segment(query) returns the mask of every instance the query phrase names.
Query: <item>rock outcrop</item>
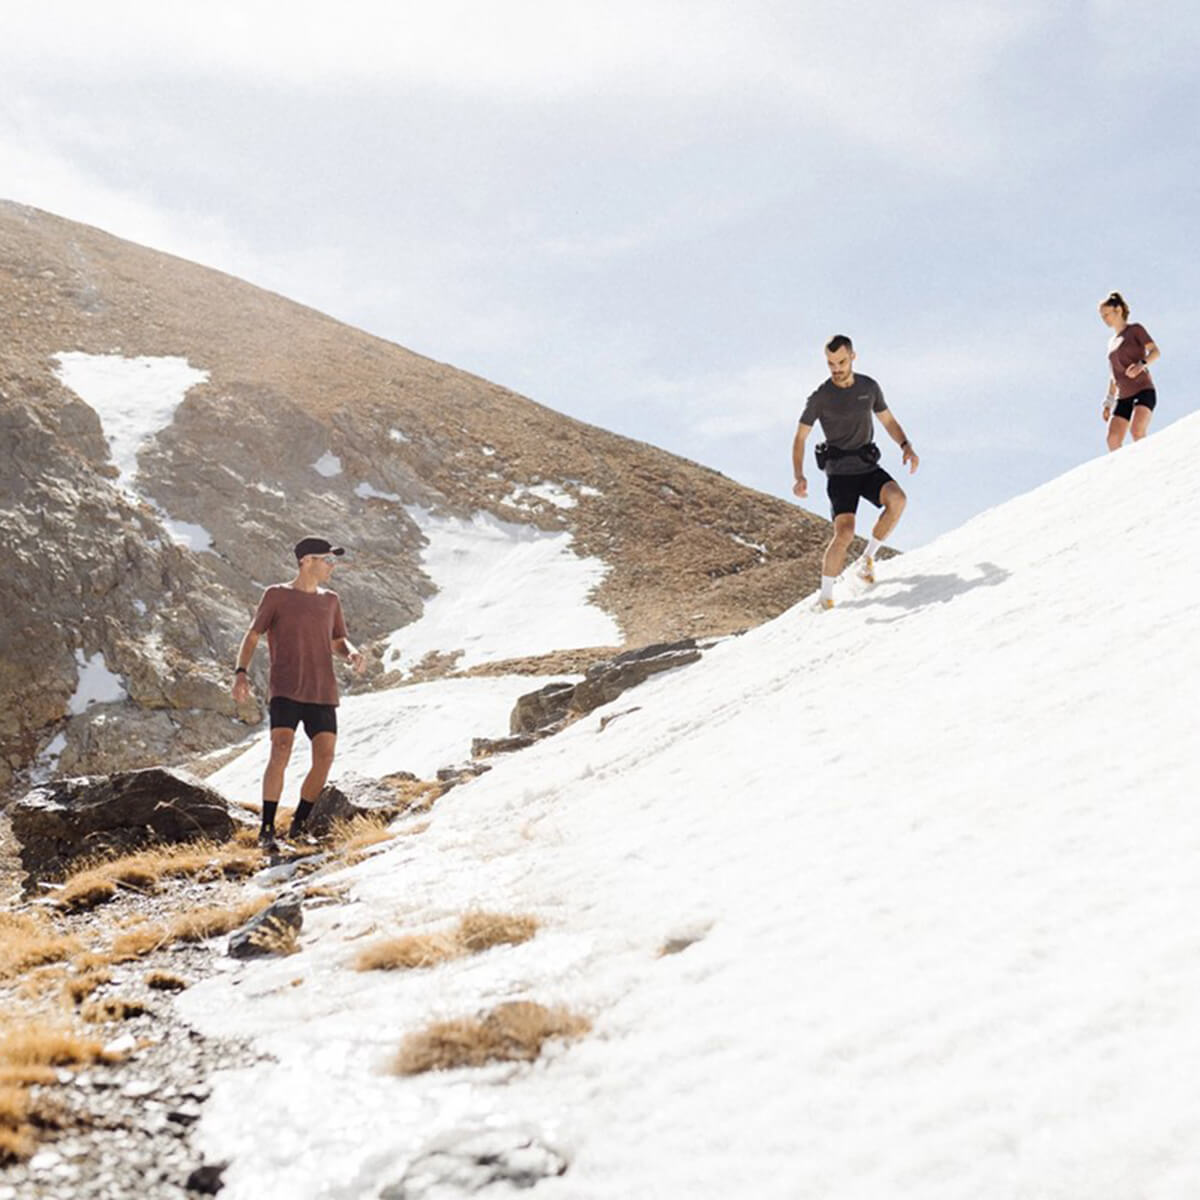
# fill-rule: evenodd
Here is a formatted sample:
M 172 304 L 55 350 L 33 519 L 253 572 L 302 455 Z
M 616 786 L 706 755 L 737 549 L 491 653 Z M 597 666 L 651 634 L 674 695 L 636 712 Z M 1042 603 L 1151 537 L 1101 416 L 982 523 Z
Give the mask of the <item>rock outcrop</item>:
M 496 753 L 530 744 L 537 736 L 556 731 L 567 720 L 585 714 L 614 700 L 624 692 L 656 674 L 699 661 L 702 653 L 695 640 L 690 638 L 670 643 L 658 643 L 626 652 L 590 665 L 583 680 L 577 683 L 555 682 L 519 697 L 510 716 L 511 737 L 502 741 L 476 740 L 476 747 L 485 754 Z
M 19 859 L 30 881 L 55 877 L 83 859 L 133 850 L 156 844 L 201 840 L 226 841 L 234 832 L 234 822 L 223 796 L 182 772 L 153 768 L 99 777 L 66 778 L 34 788 L 9 809 L 12 831 L 19 845 Z

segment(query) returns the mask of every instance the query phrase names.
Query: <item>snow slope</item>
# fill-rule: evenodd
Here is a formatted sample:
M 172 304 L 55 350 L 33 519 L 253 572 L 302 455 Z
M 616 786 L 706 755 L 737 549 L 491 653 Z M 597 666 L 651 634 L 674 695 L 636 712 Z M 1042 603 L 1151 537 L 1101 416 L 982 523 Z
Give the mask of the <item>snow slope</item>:
M 232 1160 L 223 1197 L 378 1197 L 417 1153 L 456 1130 L 491 1129 L 501 1138 L 534 1134 L 569 1157 L 568 1172 L 533 1189 L 544 1200 L 752 1197 L 756 1200 L 1014 1200 L 1182 1200 L 1200 1195 L 1200 1084 L 1200 808 L 1194 767 L 1200 648 L 1192 514 L 1200 509 L 1200 417 L 1192 416 L 1144 443 L 1093 462 L 882 568 L 879 585 L 824 614 L 805 604 L 614 705 L 639 708 L 599 731 L 595 714 L 445 797 L 426 830 L 352 870 L 353 903 L 309 913 L 299 956 L 234 968 L 182 995 L 183 1010 L 207 1032 L 250 1036 L 278 1060 L 219 1076 L 200 1128 L 208 1157 Z M 592 1034 L 531 1064 L 399 1079 L 382 1070 L 403 1035 L 429 1022 L 519 997 L 566 1004 L 594 1019 Z M 443 926 L 472 906 L 536 913 L 544 925 L 534 941 L 431 970 L 366 976 L 347 967 L 364 934 Z M 674 937 L 699 939 L 679 954 L 657 954 Z

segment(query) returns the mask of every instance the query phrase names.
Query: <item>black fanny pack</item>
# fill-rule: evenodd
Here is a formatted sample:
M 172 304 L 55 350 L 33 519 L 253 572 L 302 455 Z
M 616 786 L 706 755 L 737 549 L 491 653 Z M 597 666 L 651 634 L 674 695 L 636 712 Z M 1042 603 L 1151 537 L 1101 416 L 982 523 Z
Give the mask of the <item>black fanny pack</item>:
M 858 448 L 849 450 L 831 446 L 825 441 L 815 447 L 814 453 L 818 469 L 824 470 L 827 462 L 849 457 L 858 457 L 868 464 L 873 466 L 879 462 L 881 455 L 879 447 L 873 442 L 869 442 Z

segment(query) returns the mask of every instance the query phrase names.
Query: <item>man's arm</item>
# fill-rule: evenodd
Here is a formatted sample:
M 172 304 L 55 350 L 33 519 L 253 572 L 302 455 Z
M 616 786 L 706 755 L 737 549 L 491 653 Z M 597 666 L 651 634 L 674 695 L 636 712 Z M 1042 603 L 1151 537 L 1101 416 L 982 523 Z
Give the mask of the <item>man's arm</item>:
M 898 422 L 888 408 L 875 413 L 880 422 L 893 439 L 900 447 L 902 451 L 902 463 L 909 465 L 910 474 L 916 471 L 919 464 L 919 459 Z
M 366 667 L 366 660 L 362 653 L 351 643 L 346 636 L 332 639 L 332 648 L 334 653 L 351 662 L 356 674 L 362 674 Z
M 249 699 L 251 693 L 248 679 L 247 670 L 253 657 L 260 635 L 252 626 L 245 635 L 240 645 L 236 661 L 234 680 L 231 690 L 232 695 L 235 702 L 242 703 Z
M 807 482 L 804 475 L 803 468 L 804 451 L 807 438 L 812 430 L 813 426 L 800 423 L 797 428 L 792 451 L 794 478 L 793 492 L 799 497 L 804 498 L 807 494 Z

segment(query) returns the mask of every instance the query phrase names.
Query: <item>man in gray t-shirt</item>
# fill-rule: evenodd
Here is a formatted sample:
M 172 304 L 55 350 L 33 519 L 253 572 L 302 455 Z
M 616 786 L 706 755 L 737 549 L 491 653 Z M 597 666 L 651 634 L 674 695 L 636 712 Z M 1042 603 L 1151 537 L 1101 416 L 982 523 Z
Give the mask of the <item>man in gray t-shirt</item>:
M 824 555 L 819 605 L 826 609 L 834 607 L 833 586 L 844 565 L 847 552 L 855 532 L 855 515 L 861 497 L 882 510 L 859 566 L 859 575 L 869 583 L 875 582 L 874 559 L 881 544 L 895 526 L 905 507 L 906 495 L 892 477 L 878 465 L 879 451 L 873 442 L 874 416 L 902 449 L 903 461 L 914 473 L 920 460 L 886 404 L 880 387 L 873 378 L 853 372 L 854 352 L 851 338 L 837 334 L 824 348 L 831 376 L 808 397 L 793 443 L 794 493 L 800 498 L 807 497 L 807 481 L 804 474 L 804 446 L 815 424 L 820 423 L 826 442 L 817 450 L 823 453 L 834 531 Z

